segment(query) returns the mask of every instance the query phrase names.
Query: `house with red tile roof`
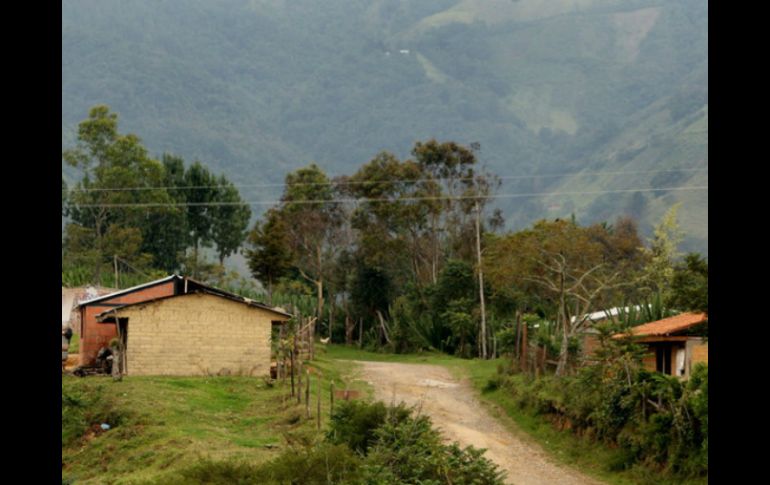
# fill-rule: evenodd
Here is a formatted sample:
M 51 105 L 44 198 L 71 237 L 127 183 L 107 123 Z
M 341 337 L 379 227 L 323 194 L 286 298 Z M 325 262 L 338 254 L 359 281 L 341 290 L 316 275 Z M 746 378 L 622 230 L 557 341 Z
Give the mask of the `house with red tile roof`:
M 643 360 L 644 367 L 648 370 L 685 378 L 689 377 L 692 367 L 698 363 L 708 363 L 708 342 L 704 335 L 708 324 L 708 315 L 704 313 L 684 313 L 675 316 L 633 327 L 626 333 L 613 335 L 613 338 L 623 338 L 631 335 L 636 342 L 646 347 L 647 352 Z

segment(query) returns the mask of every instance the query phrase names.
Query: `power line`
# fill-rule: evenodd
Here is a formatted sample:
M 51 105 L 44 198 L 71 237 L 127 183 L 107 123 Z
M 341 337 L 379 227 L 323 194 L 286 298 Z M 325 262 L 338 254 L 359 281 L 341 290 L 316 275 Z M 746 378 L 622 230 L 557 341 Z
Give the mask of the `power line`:
M 99 208 L 166 207 L 211 206 L 267 205 L 286 204 L 329 204 L 333 203 L 344 204 L 350 203 L 354 204 L 370 202 L 407 202 L 427 200 L 464 200 L 487 199 L 517 198 L 526 197 L 572 195 L 595 195 L 615 193 L 698 190 L 708 190 L 708 186 L 684 186 L 680 187 L 670 187 L 626 189 L 588 191 L 576 191 L 496 194 L 485 196 L 470 195 L 466 196 L 434 196 L 391 198 L 364 198 L 304 200 L 292 201 L 271 200 L 242 202 L 195 202 L 173 203 L 137 203 L 115 204 L 71 204 L 75 207 L 82 208 Z
M 325 186 L 340 185 L 345 186 L 352 185 L 398 183 L 416 183 L 432 181 L 436 182 L 445 181 L 464 181 L 477 179 L 474 177 L 461 177 L 455 179 L 443 178 L 421 179 L 405 179 L 362 181 L 297 182 L 293 183 L 253 184 L 215 185 L 183 186 L 130 187 L 102 188 L 73 188 L 68 192 L 111 192 L 157 190 L 187 190 L 228 187 L 239 188 L 259 188 L 301 186 Z M 572 176 L 591 176 L 637 174 L 695 172 L 708 171 L 708 167 L 695 168 L 660 170 L 634 171 L 612 171 L 578 172 L 554 174 L 497 176 L 492 177 L 500 180 L 554 178 Z

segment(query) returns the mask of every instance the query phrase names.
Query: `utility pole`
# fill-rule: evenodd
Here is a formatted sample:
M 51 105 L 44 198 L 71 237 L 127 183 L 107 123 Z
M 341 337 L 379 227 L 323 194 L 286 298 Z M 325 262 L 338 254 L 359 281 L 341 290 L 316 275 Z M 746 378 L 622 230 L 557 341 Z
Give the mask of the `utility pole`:
M 116 289 L 119 289 L 119 285 L 118 264 L 118 260 L 117 255 L 114 255 L 114 265 L 115 279 L 115 283 Z
M 477 199 L 475 203 L 476 213 L 476 240 L 477 258 L 479 283 L 481 319 L 482 353 L 482 358 L 486 360 L 488 356 L 487 347 L 487 337 L 485 311 L 484 288 L 481 252 L 480 235 L 480 220 L 481 210 Z

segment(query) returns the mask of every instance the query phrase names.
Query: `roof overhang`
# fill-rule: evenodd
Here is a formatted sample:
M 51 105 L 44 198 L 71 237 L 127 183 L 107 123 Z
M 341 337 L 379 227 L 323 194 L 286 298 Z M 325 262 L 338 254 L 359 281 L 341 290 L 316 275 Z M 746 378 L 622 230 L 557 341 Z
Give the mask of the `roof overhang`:
M 122 290 L 104 295 L 81 302 L 74 308 L 78 308 L 124 295 L 142 289 L 154 286 L 177 279 L 181 280 L 183 277 L 176 275 L 173 275 L 146 283 Z
M 704 313 L 685 313 L 682 314 L 630 328 L 627 333 L 620 333 L 613 336 L 616 339 L 632 336 L 638 339 L 642 338 L 665 337 L 672 337 L 674 336 L 683 337 L 694 336 L 685 334 L 688 332 L 693 332 L 698 328 L 708 323 L 708 316 Z
M 200 288 L 187 293 L 171 295 L 156 298 L 133 303 L 129 303 L 106 310 L 96 315 L 97 322 L 104 323 L 114 323 L 117 316 L 117 311 L 131 307 L 150 304 L 163 300 L 173 298 L 194 294 L 205 294 L 222 298 L 244 304 L 253 308 L 261 309 L 275 314 L 287 320 L 293 316 L 293 315 L 286 312 L 255 301 L 250 299 L 222 291 L 211 291 L 204 288 Z

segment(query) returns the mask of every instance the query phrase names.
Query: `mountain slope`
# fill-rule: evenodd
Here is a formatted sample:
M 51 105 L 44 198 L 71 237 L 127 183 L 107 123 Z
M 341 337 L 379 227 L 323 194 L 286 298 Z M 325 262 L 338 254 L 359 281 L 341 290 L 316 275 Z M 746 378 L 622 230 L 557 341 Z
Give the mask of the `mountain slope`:
M 330 174 L 350 173 L 384 149 L 406 158 L 414 142 L 432 137 L 481 144 L 480 158 L 495 172 L 504 177 L 601 171 L 658 170 L 707 165 L 707 124 L 688 130 L 687 119 L 707 110 L 707 4 L 705 0 L 671 2 L 652 0 L 440 0 L 431 3 L 402 0 L 343 1 L 279 0 L 214 2 L 209 0 L 109 2 L 94 0 L 72 0 L 62 4 L 62 144 L 71 145 L 77 125 L 93 104 L 106 103 L 121 116 L 121 130 L 138 133 L 154 154 L 166 151 L 202 161 L 242 184 L 280 183 L 287 172 L 315 160 Z M 518 227 L 540 217 L 569 215 L 572 210 L 585 222 L 616 216 L 627 208 L 597 194 L 579 199 L 516 198 L 499 200 L 511 227 Z M 683 200 L 682 220 L 703 219 L 707 211 L 706 191 L 689 203 L 683 192 L 647 193 L 634 206 L 646 232 L 666 203 Z M 501 193 L 559 192 L 565 187 L 581 187 L 585 176 L 506 179 Z M 707 252 L 707 224 L 689 224 L 688 247 Z M 243 188 L 247 200 L 274 200 L 280 187 Z M 622 188 L 614 177 L 591 183 L 602 190 Z M 634 184 L 649 184 L 652 180 L 633 178 Z

